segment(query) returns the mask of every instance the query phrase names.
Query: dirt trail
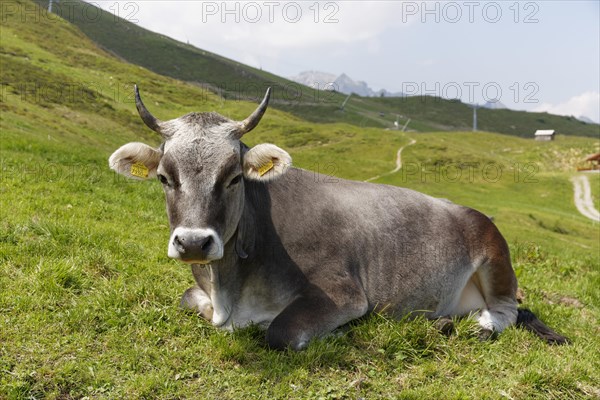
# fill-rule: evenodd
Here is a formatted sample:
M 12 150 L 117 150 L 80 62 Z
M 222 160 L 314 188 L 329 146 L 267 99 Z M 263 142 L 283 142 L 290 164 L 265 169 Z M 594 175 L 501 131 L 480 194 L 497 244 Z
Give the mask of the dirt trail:
M 579 212 L 586 217 L 596 222 L 600 222 L 600 212 L 595 209 L 592 199 L 590 184 L 587 176 L 583 175 L 578 175 L 571 178 L 574 186 L 574 198 L 575 204 Z
M 397 152 L 396 161 L 396 167 L 392 170 L 383 174 L 378 175 L 365 180 L 365 182 L 369 182 L 377 179 L 381 177 L 385 176 L 398 172 L 402 167 L 401 154 L 403 150 L 407 147 L 415 144 L 416 140 L 411 138 L 411 142 L 399 148 Z

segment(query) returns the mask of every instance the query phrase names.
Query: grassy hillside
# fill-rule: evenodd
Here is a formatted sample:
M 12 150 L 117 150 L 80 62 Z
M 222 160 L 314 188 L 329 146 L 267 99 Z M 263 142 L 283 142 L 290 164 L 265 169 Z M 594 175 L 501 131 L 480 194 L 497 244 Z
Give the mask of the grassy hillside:
M 63 10 L 60 14 L 65 16 L 101 47 L 123 59 L 163 75 L 190 82 L 196 82 L 227 99 L 258 99 L 269 85 L 274 87 L 272 106 L 313 122 L 344 122 L 360 126 L 384 127 L 392 128 L 399 114 L 401 125 L 411 119 L 409 129 L 420 131 L 443 130 L 470 130 L 472 123 L 472 109 L 460 102 L 422 96 L 403 98 L 371 98 L 352 96 L 342 112 L 339 107 L 347 96 L 339 93 L 323 93 L 266 72 L 174 40 L 163 35 L 146 30 L 133 23 L 78 0 L 69 0 L 69 6 L 58 7 L 54 10 Z M 600 137 L 600 125 L 584 123 L 573 118 L 539 113 L 530 113 L 506 110 L 494 110 L 482 109 L 479 113 L 479 129 L 483 131 L 496 132 L 530 138 L 537 129 L 556 129 L 560 134 Z M 37 0 L 45 8 L 49 0 Z M 69 9 L 88 11 L 84 12 L 68 13 Z
M 600 125 L 582 122 L 573 117 L 559 116 L 546 113 L 537 113 L 500 109 L 496 110 L 481 108 L 477 110 L 478 124 L 478 129 L 482 131 L 495 132 L 527 138 L 532 138 L 535 131 L 539 129 L 554 129 L 562 135 L 600 137 Z M 396 110 L 402 115 L 412 118 L 418 121 L 424 121 L 439 126 L 441 130 L 472 130 L 473 109 L 465 104 L 458 101 L 446 100 L 435 97 L 417 96 L 405 98 L 373 98 L 369 101 L 392 113 Z
M 572 346 L 549 347 L 523 330 L 509 329 L 494 342 L 478 343 L 472 321 L 458 320 L 456 332 L 448 338 L 439 334 L 428 320 L 392 321 L 378 314 L 351 324 L 342 334 L 312 343 L 304 353 L 268 351 L 261 332 L 253 328 L 226 333 L 177 308 L 180 295 L 193 281 L 188 268 L 166 257 L 168 230 L 162 192 L 157 182 L 129 182 L 109 172 L 106 160 L 114 149 L 131 140 L 157 144 L 159 139 L 140 122 L 130 95 L 132 82 L 139 83 L 147 104 L 156 115 L 166 120 L 192 110 L 214 110 L 233 118 L 245 118 L 257 104 L 241 101 L 224 101 L 213 93 L 122 61 L 97 47 L 72 24 L 43 19 L 31 24 L 16 15 L 2 22 L 0 50 L 2 93 L 0 111 L 0 398 L 224 398 L 536 398 L 540 399 L 593 398 L 600 395 L 598 351 L 600 233 L 597 225 L 577 214 L 568 177 L 580 156 L 597 150 L 597 139 L 563 137 L 549 144 L 500 135 L 444 132 L 406 134 L 345 124 L 315 124 L 272 108 L 248 138 L 249 144 L 271 141 L 289 150 L 296 165 L 343 177 L 363 180 L 393 169 L 397 149 L 413 139 L 418 141 L 403 151 L 404 169 L 378 181 L 411 187 L 475 207 L 492 216 L 509 241 L 526 304 L 550 325 L 572 338 Z M 503 175 L 496 179 L 489 164 L 502 165 Z M 455 179 L 458 170 L 473 171 L 473 179 L 466 173 Z M 20 7 L 32 7 L 30 2 L 16 1 Z M 592 184 L 600 184 L 597 174 Z

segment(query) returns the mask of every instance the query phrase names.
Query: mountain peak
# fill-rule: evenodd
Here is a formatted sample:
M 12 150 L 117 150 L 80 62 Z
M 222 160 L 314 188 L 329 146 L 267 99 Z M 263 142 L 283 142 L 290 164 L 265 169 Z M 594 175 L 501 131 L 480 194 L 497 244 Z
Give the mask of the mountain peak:
M 353 80 L 348 74 L 342 73 L 338 76 L 329 73 L 317 71 L 304 71 L 294 77 L 289 78 L 294 81 L 310 87 L 321 89 L 333 89 L 341 93 L 348 94 L 353 93 L 360 96 L 367 97 L 379 96 L 398 97 L 402 96 L 402 93 L 391 93 L 383 89 L 376 91 L 370 88 L 366 82 Z

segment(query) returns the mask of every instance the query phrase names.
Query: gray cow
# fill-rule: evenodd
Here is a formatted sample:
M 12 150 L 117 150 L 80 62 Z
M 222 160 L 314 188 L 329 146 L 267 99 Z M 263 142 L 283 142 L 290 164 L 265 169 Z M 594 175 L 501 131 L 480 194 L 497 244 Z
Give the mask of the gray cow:
M 261 144 L 249 149 L 240 139 L 258 124 L 268 105 L 270 88 L 258 109 L 242 122 L 233 121 L 215 113 L 191 113 L 170 121 L 161 121 L 152 116 L 142 102 L 136 85 L 135 94 L 138 112 L 147 126 L 162 135 L 164 142 L 156 149 L 141 143 L 129 143 L 118 149 L 109 159 L 110 168 L 121 174 L 138 179 L 158 177 L 164 188 L 171 231 L 168 247 L 168 256 L 190 264 L 197 285 L 187 290 L 181 300 L 182 306 L 193 309 L 218 327 L 228 329 L 254 324 L 267 328 L 267 340 L 270 347 L 301 349 L 313 338 L 325 335 L 338 327 L 375 310 L 382 310 L 398 318 L 409 313 L 434 318 L 475 314 L 483 335 L 488 336 L 517 323 L 533 331 L 550 343 L 564 343 L 565 339 L 549 329 L 528 310 L 517 308 L 516 294 L 517 286 L 506 242 L 489 218 L 474 210 L 403 188 L 342 180 L 332 180 L 312 172 L 290 167 L 291 159 L 288 153 L 272 144 Z

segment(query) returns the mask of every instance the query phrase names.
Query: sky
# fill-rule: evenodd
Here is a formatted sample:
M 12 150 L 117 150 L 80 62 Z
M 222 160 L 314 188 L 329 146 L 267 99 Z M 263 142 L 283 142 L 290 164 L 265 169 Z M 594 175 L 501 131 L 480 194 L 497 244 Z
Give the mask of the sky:
M 138 1 L 110 1 L 92 2 L 143 27 L 243 63 L 286 77 L 308 70 L 321 71 L 337 75 L 345 73 L 355 80 L 366 81 L 371 88 L 417 95 L 435 95 L 471 103 L 500 102 L 512 109 L 549 112 L 564 115 L 585 116 L 600 123 L 600 1 L 319 1 Z

